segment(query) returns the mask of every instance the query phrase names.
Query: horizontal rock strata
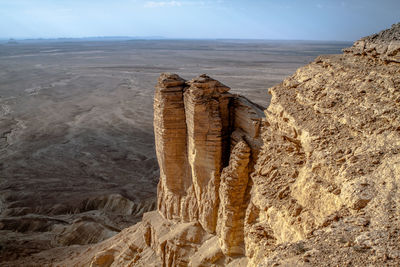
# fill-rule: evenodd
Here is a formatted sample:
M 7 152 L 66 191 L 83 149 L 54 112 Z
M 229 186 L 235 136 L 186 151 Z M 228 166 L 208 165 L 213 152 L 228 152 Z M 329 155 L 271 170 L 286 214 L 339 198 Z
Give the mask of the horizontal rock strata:
M 197 219 L 198 215 L 198 210 L 197 201 L 194 194 L 191 173 L 191 169 L 188 163 L 187 150 L 187 130 L 183 96 L 183 91 L 186 85 L 184 80 L 176 75 L 170 75 L 164 74 L 160 76 L 156 89 L 154 100 L 154 124 L 156 151 L 160 169 L 160 178 L 158 186 L 158 209 L 165 218 L 186 221 L 192 221 Z
M 245 98 L 228 93 L 229 88 L 221 83 L 205 75 L 200 76 L 187 82 L 175 74 L 161 74 L 156 89 L 154 107 L 155 111 L 154 120 L 156 147 L 160 168 L 160 179 L 158 193 L 158 208 L 165 218 L 176 221 L 187 222 L 198 221 L 207 232 L 215 233 L 220 203 L 219 196 L 219 188 L 222 169 L 228 164 L 231 147 L 235 146 L 238 141 L 244 138 L 250 142 L 256 156 L 261 145 L 261 138 L 259 134 L 261 123 L 262 109 Z M 245 183 L 240 185 L 244 195 L 247 187 L 247 178 Z
M 199 216 L 199 221 L 205 230 L 211 233 L 215 232 L 216 223 L 219 201 L 218 193 L 221 171 L 224 165 L 223 159 L 223 155 L 229 154 L 229 111 L 228 107 L 231 95 L 226 93 L 230 89 L 205 75 L 203 75 L 190 81 L 184 94 L 185 112 L 186 116 L 187 132 L 188 159 L 190 166 L 195 195 L 197 201 Z
M 244 254 L 244 220 L 245 210 L 247 206 L 246 195 L 246 191 L 249 178 L 249 168 L 250 154 L 251 150 L 245 141 L 240 141 L 235 146 L 232 152 L 228 167 L 224 168 L 221 177 L 221 181 L 219 191 L 219 195 L 221 203 L 219 207 L 218 218 L 217 236 L 219 237 L 220 246 L 224 254 L 227 255 Z

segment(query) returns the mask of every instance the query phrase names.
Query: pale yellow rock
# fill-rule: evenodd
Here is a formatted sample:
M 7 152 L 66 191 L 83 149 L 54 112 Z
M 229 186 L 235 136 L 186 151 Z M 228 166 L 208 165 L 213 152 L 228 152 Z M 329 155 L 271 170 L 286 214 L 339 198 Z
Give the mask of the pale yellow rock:
M 189 265 L 189 266 L 193 267 L 216 266 L 223 266 L 223 263 L 224 255 L 219 245 L 218 238 L 216 235 L 205 242 L 191 258 Z
M 250 148 L 245 141 L 240 141 L 235 146 L 231 153 L 229 165 L 223 171 L 221 177 L 221 182 L 219 190 L 220 203 L 218 215 L 217 235 L 219 238 L 219 243 L 222 250 L 225 255 L 244 254 L 244 225 L 245 209 L 247 205 L 245 195 L 248 183 L 249 175 Z
M 349 252 L 340 255 L 340 244 L 334 239 L 347 240 L 350 247 L 360 231 L 375 232 L 385 227 L 394 233 L 399 220 L 399 202 L 393 186 L 399 184 L 397 169 L 400 145 L 399 126 L 400 110 L 398 104 L 400 97 L 400 66 L 393 60 L 398 52 L 387 54 L 389 45 L 396 51 L 396 42 L 376 41 L 388 35 L 387 31 L 376 38 L 366 38 L 358 42 L 344 55 L 319 57 L 312 63 L 298 70 L 294 75 L 270 90 L 272 97 L 271 104 L 266 113 L 265 127 L 262 135 L 264 144 L 252 177 L 254 181 L 251 200 L 252 205 L 248 209 L 248 214 L 257 212 L 257 219 L 249 220 L 245 227 L 246 254 L 251 258 L 249 264 L 254 265 L 265 262 L 263 266 L 293 264 L 301 266 L 302 259 L 291 254 L 301 240 L 306 240 L 305 244 L 310 247 L 327 246 L 331 252 L 330 261 L 338 265 L 343 265 L 347 256 L 357 267 L 370 261 L 365 258 L 358 259 Z M 381 231 L 375 249 L 398 251 L 400 243 Z M 281 256 L 275 253 L 269 254 L 276 245 L 273 240 L 278 244 L 292 243 L 294 247 L 280 249 Z M 361 215 L 369 218 L 370 223 L 362 223 L 362 228 L 352 220 Z M 375 257 L 375 265 L 383 264 L 384 258 Z M 327 228 L 327 232 L 315 234 L 316 229 Z M 323 258 L 325 252 L 318 252 L 314 258 Z M 265 228 L 266 237 L 262 238 L 254 233 L 262 233 Z M 306 259 L 316 265 L 319 260 Z M 331 224 L 338 225 L 330 230 Z
M 234 146 L 243 139 L 250 147 L 252 152 L 251 155 L 249 169 L 249 173 L 254 171 L 254 166 L 257 160 L 258 154 L 262 146 L 261 132 L 262 120 L 265 116 L 263 110 L 264 108 L 252 102 L 246 98 L 235 94 L 231 102 L 231 117 L 232 129 L 233 131 L 230 138 L 231 150 L 233 150 Z
M 164 73 L 160 77 L 156 89 L 154 100 L 154 126 L 156 150 L 160 169 L 160 178 L 158 188 L 158 209 L 165 218 L 186 221 L 194 221 L 197 217 L 197 203 L 190 189 L 192 186 L 192 180 L 190 168 L 187 157 L 187 131 L 183 97 L 183 90 L 186 85 L 184 80 L 175 74 Z
M 342 50 L 346 53 L 351 53 L 357 56 L 368 56 L 381 59 L 386 62 L 393 62 L 400 63 L 400 39 L 399 35 L 400 23 L 392 25 L 392 27 L 377 34 L 363 38 L 355 43 L 352 47 Z
M 217 217 L 219 201 L 218 193 L 220 181 L 220 177 L 223 166 L 223 153 L 229 150 L 229 111 L 228 106 L 231 95 L 226 93 L 229 88 L 205 75 L 199 77 L 194 79 L 189 82 L 190 87 L 185 91 L 184 97 L 187 131 L 188 160 L 191 168 L 193 183 L 198 209 L 200 223 L 205 230 L 210 233 L 214 233 L 217 221 Z
M 173 74 L 162 74 L 157 85 L 154 105 L 155 113 L 154 122 L 157 154 L 160 166 L 160 181 L 158 187 L 158 210 L 166 219 L 182 223 L 187 222 L 200 223 L 200 227 L 213 234 L 217 225 L 219 208 L 221 220 L 219 233 L 223 250 L 219 247 L 218 242 L 214 244 L 215 250 L 214 256 L 196 253 L 193 259 L 193 264 L 214 264 L 218 261 L 224 265 L 225 255 L 244 254 L 243 224 L 244 212 L 250 196 L 248 188 L 249 170 L 253 168 L 262 143 L 260 134 L 262 113 L 262 108 L 241 96 L 233 96 L 227 92 L 229 88 L 206 75 L 202 75 L 188 82 Z M 168 264 L 185 266 L 192 252 L 180 249 L 171 240 L 178 235 L 172 231 L 170 237 L 163 235 L 168 241 L 156 240 L 153 229 L 160 229 L 148 221 L 143 237 L 146 243 Z M 235 146 L 230 165 L 224 172 L 223 183 L 220 191 L 220 179 L 222 170 L 228 163 L 230 151 Z M 248 140 L 249 146 L 241 139 Z M 223 203 L 219 204 L 221 195 Z M 235 225 L 229 225 L 233 220 Z

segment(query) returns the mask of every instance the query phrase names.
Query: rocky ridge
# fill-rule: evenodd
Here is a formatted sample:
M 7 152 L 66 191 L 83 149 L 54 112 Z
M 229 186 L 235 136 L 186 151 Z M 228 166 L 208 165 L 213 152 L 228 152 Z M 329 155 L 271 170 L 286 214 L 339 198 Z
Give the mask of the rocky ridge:
M 354 45 L 348 49 L 344 49 L 344 52 L 356 55 L 361 55 L 373 57 L 377 59 L 380 59 L 385 62 L 395 62 L 400 63 L 400 23 L 396 23 L 390 28 L 373 35 L 365 37 L 354 43 Z
M 187 82 L 175 74 L 161 74 L 156 89 L 154 105 L 155 112 L 154 123 L 157 153 L 160 169 L 160 179 L 158 189 L 158 210 L 145 213 L 141 222 L 106 241 L 54 260 L 57 266 L 363 266 L 398 266 L 400 262 L 400 69 L 398 58 L 400 47 L 395 38 L 388 40 L 372 37 L 358 41 L 342 55 L 320 56 L 313 62 L 301 68 L 292 76 L 270 89 L 272 100 L 264 116 L 260 107 L 242 97 L 228 93 L 228 87 L 204 75 Z M 395 25 L 384 36 L 397 36 L 399 26 Z

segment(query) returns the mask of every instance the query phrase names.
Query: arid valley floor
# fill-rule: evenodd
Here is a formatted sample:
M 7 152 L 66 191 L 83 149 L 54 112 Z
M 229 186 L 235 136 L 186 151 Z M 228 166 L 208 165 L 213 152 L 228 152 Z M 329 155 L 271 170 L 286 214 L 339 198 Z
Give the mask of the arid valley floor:
M 11 265 L 24 257 L 50 248 L 95 243 L 103 240 L 140 220 L 143 212 L 154 209 L 158 174 L 158 167 L 154 149 L 153 118 L 153 101 L 154 87 L 161 72 L 177 73 L 186 80 L 205 73 L 231 87 L 231 93 L 240 93 L 256 103 L 265 107 L 269 104 L 268 88 L 280 82 L 299 67 L 306 64 L 320 54 L 337 54 L 351 43 L 319 42 L 208 40 L 129 40 L 123 41 L 91 42 L 23 42 L 16 44 L 0 44 L 0 263 L 6 261 Z

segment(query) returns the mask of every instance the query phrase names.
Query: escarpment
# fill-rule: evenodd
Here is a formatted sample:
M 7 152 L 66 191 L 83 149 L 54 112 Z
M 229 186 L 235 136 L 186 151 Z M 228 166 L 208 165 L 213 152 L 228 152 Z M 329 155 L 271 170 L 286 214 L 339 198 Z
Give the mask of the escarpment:
M 324 265 L 338 265 L 351 264 L 359 267 L 369 262 L 377 266 L 398 264 L 400 260 L 399 226 L 400 213 L 399 182 L 400 158 L 398 154 L 400 147 L 399 117 L 400 77 L 400 66 L 395 60 L 400 47 L 395 45 L 398 41 L 399 25 L 395 25 L 390 29 L 376 36 L 391 36 L 394 40 L 383 38 L 380 43 L 392 49 L 388 60 L 389 53 L 357 53 L 358 42 L 343 55 L 321 56 L 310 64 L 300 69 L 292 76 L 270 90 L 272 101 L 267 111 L 263 135 L 263 147 L 253 175 L 253 186 L 250 206 L 257 214 L 258 221 L 248 223 L 245 227 L 249 233 L 247 247 L 252 264 L 263 262 L 266 267 L 275 264 L 308 264 L 321 265 L 320 260 L 325 260 Z M 363 38 L 367 47 L 373 47 L 377 38 Z M 268 238 L 257 237 L 265 231 Z M 311 254 L 306 254 L 307 250 L 314 250 Z
M 155 110 L 154 122 L 155 128 L 156 148 L 160 166 L 160 178 L 158 194 L 158 205 L 160 213 L 167 219 L 183 222 L 198 221 L 204 230 L 210 233 L 215 233 L 217 224 L 218 212 L 220 208 L 220 193 L 221 175 L 223 168 L 227 166 L 231 147 L 244 146 L 248 148 L 247 154 L 247 161 L 243 167 L 247 170 L 246 177 L 239 185 L 242 197 L 244 199 L 248 181 L 248 168 L 250 156 L 250 149 L 245 140 L 251 140 L 255 158 L 261 145 L 259 131 L 263 114 L 258 106 L 244 98 L 228 93 L 229 88 L 217 81 L 205 75 L 186 82 L 176 75 L 170 74 L 162 74 L 156 87 L 155 102 L 154 106 Z M 226 182 L 230 174 L 226 174 L 225 180 Z M 232 170 L 238 166 L 230 166 Z
M 79 264 L 95 266 L 352 266 L 399 266 L 400 259 L 400 65 L 397 60 L 400 50 L 398 46 L 399 24 L 375 36 L 362 39 L 342 55 L 321 56 L 281 83 L 269 89 L 272 99 L 270 106 L 263 113 L 261 108 L 245 98 L 229 93 L 229 88 L 204 74 L 188 82 L 174 74 L 161 74 L 156 87 L 154 107 L 154 119 L 157 153 L 160 169 L 160 178 L 158 190 L 158 210 L 144 214 L 142 222 L 85 252 L 86 256 L 64 261 L 60 264 Z M 383 53 L 377 43 L 386 47 Z M 362 53 L 359 43 L 364 41 Z

